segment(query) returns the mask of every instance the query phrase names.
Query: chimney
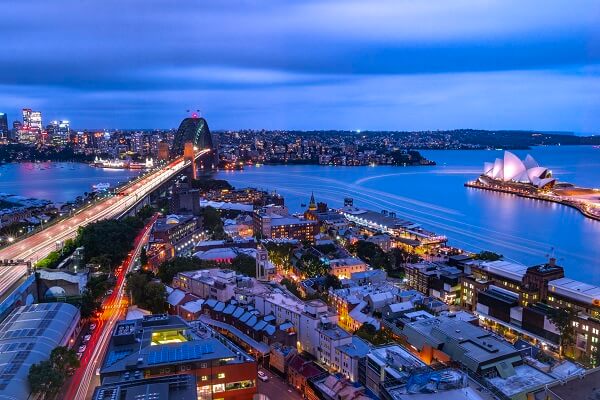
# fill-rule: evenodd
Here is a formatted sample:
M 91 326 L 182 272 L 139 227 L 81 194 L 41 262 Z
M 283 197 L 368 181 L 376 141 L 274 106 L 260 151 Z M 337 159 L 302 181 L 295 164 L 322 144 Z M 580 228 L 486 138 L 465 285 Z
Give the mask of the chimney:
M 556 258 L 554 257 L 550 257 L 549 260 L 549 266 L 554 267 L 556 266 Z

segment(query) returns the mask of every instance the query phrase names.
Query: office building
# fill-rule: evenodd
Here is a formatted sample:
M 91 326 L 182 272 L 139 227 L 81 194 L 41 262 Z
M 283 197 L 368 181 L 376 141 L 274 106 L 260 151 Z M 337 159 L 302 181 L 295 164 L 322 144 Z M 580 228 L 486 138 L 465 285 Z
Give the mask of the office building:
M 287 208 L 279 206 L 274 206 L 270 207 L 264 207 L 253 212 L 253 225 L 254 233 L 263 239 L 291 239 L 300 241 L 313 242 L 315 237 L 319 232 L 319 227 L 317 222 L 313 220 L 300 219 L 287 213 Z
M 116 324 L 100 369 L 101 386 L 106 388 L 112 385 L 143 384 L 165 383 L 167 387 L 174 382 L 156 382 L 159 378 L 178 381 L 182 379 L 181 375 L 193 375 L 192 380 L 183 380 L 183 384 L 189 386 L 195 377 L 197 399 L 251 400 L 256 393 L 257 362 L 243 350 L 201 322 L 188 323 L 176 316 L 160 315 L 149 315 L 141 319 L 120 321 Z
M 450 315 L 423 319 L 405 324 L 402 330 L 402 334 L 408 343 L 418 351 L 422 360 L 428 364 L 436 360 L 442 362 L 456 361 L 472 372 L 485 376 L 499 376 L 506 378 L 515 375 L 515 367 L 523 363 L 520 353 L 509 343 L 499 339 L 490 332 L 454 316 Z
M 7 114 L 5 113 L 0 112 L 0 140 L 8 140 L 10 135 L 9 136 L 8 119 Z

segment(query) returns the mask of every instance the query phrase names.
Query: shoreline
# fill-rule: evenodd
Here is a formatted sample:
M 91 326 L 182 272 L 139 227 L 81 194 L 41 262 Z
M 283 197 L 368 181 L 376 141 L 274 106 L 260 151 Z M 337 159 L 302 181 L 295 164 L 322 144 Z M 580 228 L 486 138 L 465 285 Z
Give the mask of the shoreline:
M 463 186 L 467 187 L 484 190 L 509 194 L 515 195 L 520 197 L 527 198 L 555 203 L 559 204 L 576 209 L 583 215 L 588 218 L 600 222 L 600 215 L 593 214 L 584 209 L 580 204 L 571 201 L 559 199 L 555 199 L 541 196 L 534 194 L 528 194 L 515 191 L 508 189 L 490 187 L 476 182 L 477 181 L 465 182 Z

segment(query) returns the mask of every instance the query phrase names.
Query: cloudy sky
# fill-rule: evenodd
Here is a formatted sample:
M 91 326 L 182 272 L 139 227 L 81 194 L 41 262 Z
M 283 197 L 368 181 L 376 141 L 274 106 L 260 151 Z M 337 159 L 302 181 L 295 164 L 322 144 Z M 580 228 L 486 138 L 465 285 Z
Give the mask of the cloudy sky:
M 0 111 L 8 112 L 11 122 L 25 106 L 43 111 L 44 119 L 70 119 L 77 128 L 175 128 L 188 109 L 200 109 L 213 129 L 259 128 L 309 129 L 395 129 L 399 130 L 463 128 L 564 130 L 600 133 L 600 3 L 596 0 L 346 0 L 245 1 L 215 0 L 0 0 Z

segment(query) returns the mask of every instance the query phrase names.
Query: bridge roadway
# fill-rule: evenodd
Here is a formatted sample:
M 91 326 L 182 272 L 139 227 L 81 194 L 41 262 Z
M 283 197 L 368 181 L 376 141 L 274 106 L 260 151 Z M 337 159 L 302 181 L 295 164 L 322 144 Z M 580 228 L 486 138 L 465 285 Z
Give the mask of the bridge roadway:
M 105 219 L 115 218 L 126 212 L 157 187 L 171 179 L 189 165 L 191 161 L 184 161 L 182 156 L 161 169 L 129 184 L 119 190 L 117 195 L 106 199 L 78 212 L 74 215 L 55 224 L 41 231 L 0 250 L 0 260 L 25 260 L 34 263 L 43 258 L 56 248 L 56 242 L 65 240 L 75 237 L 79 228 L 93 222 Z M 0 267 L 0 297 L 10 290 L 28 271 L 25 265 Z M 199 157 L 209 152 L 209 149 L 199 150 L 195 157 Z

